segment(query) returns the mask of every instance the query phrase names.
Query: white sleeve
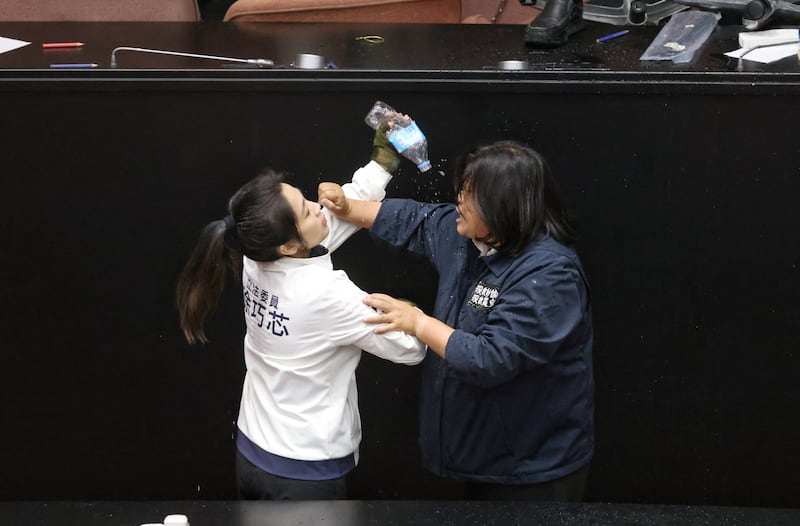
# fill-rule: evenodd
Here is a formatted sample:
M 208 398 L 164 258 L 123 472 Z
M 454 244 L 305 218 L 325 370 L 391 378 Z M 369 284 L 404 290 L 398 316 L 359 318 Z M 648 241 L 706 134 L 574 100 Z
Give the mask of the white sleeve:
M 346 197 L 359 200 L 370 201 L 382 201 L 385 196 L 385 189 L 392 177 L 386 170 L 373 160 L 366 165 L 356 170 L 352 177 L 352 181 L 342 186 L 343 190 Z M 327 209 L 322 209 L 328 220 L 330 232 L 328 236 L 322 243 L 332 253 L 360 228 L 344 221 L 338 219 L 330 214 Z
M 332 278 L 322 297 L 315 303 L 315 307 L 323 305 L 327 312 L 325 319 L 329 321 L 326 331 L 327 335 L 336 346 L 352 345 L 381 358 L 400 364 L 413 365 L 420 363 L 425 356 L 426 346 L 418 339 L 400 331 L 394 331 L 379 335 L 375 333 L 376 325 L 365 324 L 364 319 L 375 315 L 375 311 L 361 301 L 367 294 L 353 283 L 344 271 L 334 271 Z

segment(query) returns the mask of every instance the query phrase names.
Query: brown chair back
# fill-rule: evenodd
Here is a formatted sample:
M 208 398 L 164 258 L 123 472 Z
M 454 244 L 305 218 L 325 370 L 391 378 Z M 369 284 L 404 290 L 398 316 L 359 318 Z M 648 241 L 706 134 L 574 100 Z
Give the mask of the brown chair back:
M 380 22 L 403 23 L 459 23 L 461 19 L 461 0 L 237 0 L 229 8 L 224 18 L 225 21 L 245 22 Z
M 70 21 L 167 21 L 172 22 L 197 21 L 201 20 L 197 0 L 0 0 L 0 21 L 36 21 L 47 22 Z

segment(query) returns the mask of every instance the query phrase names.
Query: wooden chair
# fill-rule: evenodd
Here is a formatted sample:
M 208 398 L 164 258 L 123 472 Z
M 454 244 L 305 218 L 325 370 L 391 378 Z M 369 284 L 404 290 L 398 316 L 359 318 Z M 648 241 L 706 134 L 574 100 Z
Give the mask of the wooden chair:
M 536 17 L 540 13 L 540 9 L 532 6 L 523 5 L 517 0 L 462 0 L 462 23 L 485 24 L 495 23 L 500 24 L 508 24 L 527 25 L 531 23 Z
M 224 21 L 245 22 L 380 22 L 403 23 L 461 23 L 461 0 L 237 0 L 229 8 L 224 17 Z
M 5 22 L 30 21 L 50 22 L 69 21 L 159 21 L 180 22 L 201 20 L 197 0 L 0 0 L 0 20 Z

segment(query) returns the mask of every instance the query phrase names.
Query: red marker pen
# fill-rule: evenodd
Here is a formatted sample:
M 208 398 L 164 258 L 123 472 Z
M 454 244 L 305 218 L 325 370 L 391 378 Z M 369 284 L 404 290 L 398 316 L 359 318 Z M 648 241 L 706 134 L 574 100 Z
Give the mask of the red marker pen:
M 43 43 L 42 46 L 43 49 L 48 49 L 69 48 L 76 48 L 84 46 L 84 42 L 54 42 L 52 43 Z

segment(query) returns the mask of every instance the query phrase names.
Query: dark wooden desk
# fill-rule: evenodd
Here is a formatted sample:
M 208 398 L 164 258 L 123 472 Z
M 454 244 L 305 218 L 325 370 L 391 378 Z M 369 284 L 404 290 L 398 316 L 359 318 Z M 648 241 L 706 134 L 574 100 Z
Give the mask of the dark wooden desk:
M 7 522 L 16 526 L 108 526 L 137 526 L 144 523 L 158 523 L 168 514 L 185 514 L 192 526 L 265 526 L 269 525 L 292 526 L 434 526 L 447 525 L 470 526 L 554 526 L 577 525 L 611 526 L 795 526 L 800 520 L 800 509 L 774 509 L 679 506 L 652 506 L 621 504 L 539 504 L 519 502 L 502 503 L 492 502 L 377 501 L 301 502 L 257 502 L 181 501 L 175 502 L 22 502 L 0 503 L 0 512 Z
M 559 77 L 559 83 L 570 79 L 663 81 L 677 73 L 686 81 L 702 78 L 704 82 L 747 80 L 747 75 L 722 75 L 735 70 L 737 63 L 722 54 L 737 48 L 738 26 L 719 26 L 695 61 L 686 65 L 640 63 L 639 58 L 658 32 L 656 27 L 633 27 L 628 36 L 601 44 L 594 39 L 610 32 L 615 27 L 592 22 L 564 46 L 548 50 L 526 48 L 523 42 L 524 26 L 391 24 L 226 24 L 207 22 L 191 24 L 169 23 L 148 24 L 108 23 L 100 24 L 0 23 L 0 35 L 32 42 L 28 47 L 0 55 L 0 69 L 48 69 L 53 62 L 75 62 L 98 63 L 100 70 L 110 69 L 112 51 L 120 46 L 153 48 L 163 50 L 239 58 L 263 58 L 272 60 L 277 67 L 251 72 L 250 78 L 282 78 L 323 74 L 303 72 L 291 67 L 298 52 L 323 55 L 337 68 L 324 71 L 324 79 L 410 77 L 415 72 L 425 72 L 427 79 L 511 79 L 515 81 Z M 231 76 L 237 64 L 210 60 L 118 51 L 117 69 L 184 70 L 188 69 L 225 70 L 225 76 Z M 746 68 L 752 72 L 800 73 L 797 59 L 793 57 L 768 66 L 745 62 Z M 85 41 L 87 46 L 76 50 L 41 50 L 42 41 Z M 530 64 L 529 71 L 496 72 L 498 62 L 506 60 L 527 60 Z M 58 71 L 48 76 L 57 76 L 108 75 L 107 71 L 75 72 Z M 355 39 L 367 35 L 381 35 L 386 41 L 377 44 Z M 689 73 L 703 73 L 701 78 Z
M 791 60 L 754 72 L 740 72 L 720 54 L 735 47 L 736 28 L 720 28 L 696 63 L 684 68 L 643 68 L 637 59 L 658 30 L 635 27 L 630 35 L 599 46 L 593 40 L 610 28 L 593 24 L 565 47 L 549 52 L 525 50 L 520 26 L 130 24 L 0 24 L 0 35 L 32 41 L 30 46 L 0 56 L 1 173 L 0 283 L 3 362 L 0 500 L 231 499 L 233 432 L 242 376 L 240 299 L 233 283 L 208 328 L 211 345 L 188 349 L 178 330 L 173 297 L 175 279 L 202 225 L 223 216 L 226 198 L 265 163 L 294 173 L 292 181 L 312 197 L 320 180 L 343 181 L 368 156 L 372 135 L 361 119 L 377 98 L 413 115 L 428 135 L 434 171 L 421 176 L 406 164 L 389 189 L 390 195 L 445 201 L 453 198 L 448 175 L 455 156 L 474 143 L 509 137 L 532 143 L 548 158 L 578 222 L 580 251 L 592 284 L 596 331 L 597 451 L 586 496 L 598 501 L 800 508 L 797 489 L 800 391 L 797 386 L 800 273 L 798 143 L 793 132 L 800 114 L 800 78 Z M 430 479 L 420 467 L 415 436 L 418 369 L 396 367 L 365 356 L 358 374 L 364 435 L 360 465 L 349 481 L 353 498 L 457 500 L 461 488 Z M 336 255 L 336 263 L 364 288 L 411 298 L 430 311 L 436 277 L 425 265 L 387 252 L 361 233 Z M 122 45 L 291 62 L 297 53 L 321 53 L 339 67 L 325 70 L 227 68 L 220 62 L 128 53 L 118 54 L 118 69 L 109 69 L 111 51 Z M 42 52 L 41 41 L 81 40 L 88 44 L 80 51 Z M 50 62 L 98 62 L 95 71 L 50 71 Z M 498 60 L 530 59 L 530 71 L 495 71 Z M 370 33 L 384 36 L 383 45 L 354 40 Z

